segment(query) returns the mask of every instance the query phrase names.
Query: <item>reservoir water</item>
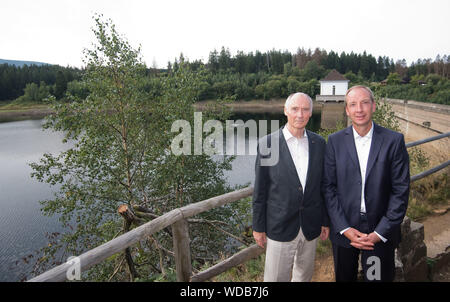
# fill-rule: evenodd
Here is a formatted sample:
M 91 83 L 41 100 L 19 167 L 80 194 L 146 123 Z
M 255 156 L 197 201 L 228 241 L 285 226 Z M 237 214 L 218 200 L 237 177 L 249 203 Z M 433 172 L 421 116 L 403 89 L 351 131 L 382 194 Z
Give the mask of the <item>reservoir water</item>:
M 32 168 L 28 165 L 33 162 L 38 162 L 44 153 L 56 154 L 70 147 L 62 143 L 63 133 L 42 129 L 43 120 L 26 120 L 13 122 L 0 123 L 0 281 L 18 281 L 29 278 L 33 259 L 27 263 L 22 259 L 48 244 L 46 233 L 58 232 L 63 231 L 56 217 L 45 217 L 40 211 L 40 201 L 51 198 L 59 187 L 51 187 L 45 183 L 40 183 L 31 177 Z M 253 183 L 255 155 L 240 155 L 234 160 L 231 171 L 226 171 L 225 175 L 230 185 L 241 185 Z M 256 114 L 248 113 L 236 113 L 229 119 L 246 121 L 252 119 L 258 123 L 259 120 L 267 120 L 270 126 L 270 120 L 279 120 L 280 127 L 286 123 L 286 117 L 279 113 L 260 113 Z M 320 124 L 320 114 L 314 114 L 307 128 L 314 131 L 318 129 Z M 249 144 L 258 138 L 247 134 L 244 143 Z M 250 149 L 249 154 L 256 153 Z
M 30 177 L 32 170 L 28 164 L 37 161 L 46 152 L 57 153 L 67 147 L 61 143 L 63 137 L 62 133 L 42 130 L 42 120 L 27 120 L 15 122 L 0 123 L 0 281 L 18 281 L 26 276 L 26 272 L 30 267 L 22 259 L 47 243 L 46 233 L 56 232 L 61 230 L 56 217 L 46 217 L 41 214 L 39 201 L 52 197 L 52 192 L 57 189 L 36 181 Z

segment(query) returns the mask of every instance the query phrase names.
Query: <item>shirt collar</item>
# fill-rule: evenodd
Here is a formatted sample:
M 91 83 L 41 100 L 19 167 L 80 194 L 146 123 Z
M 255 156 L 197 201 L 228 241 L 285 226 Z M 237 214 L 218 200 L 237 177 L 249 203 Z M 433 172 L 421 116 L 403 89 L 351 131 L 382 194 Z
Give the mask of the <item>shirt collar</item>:
M 289 130 L 287 126 L 287 123 L 283 128 L 283 134 L 285 138 L 286 142 L 287 141 L 292 138 L 294 137 L 295 138 Z M 302 137 L 300 138 L 305 138 L 309 137 L 307 135 L 306 127 L 304 130 L 304 133 Z
M 358 139 L 364 138 L 371 139 L 373 135 L 374 125 L 373 120 L 372 122 L 372 126 L 368 133 L 364 136 L 363 137 L 358 134 L 356 130 L 355 130 L 353 126 L 352 127 L 354 138 L 355 140 Z

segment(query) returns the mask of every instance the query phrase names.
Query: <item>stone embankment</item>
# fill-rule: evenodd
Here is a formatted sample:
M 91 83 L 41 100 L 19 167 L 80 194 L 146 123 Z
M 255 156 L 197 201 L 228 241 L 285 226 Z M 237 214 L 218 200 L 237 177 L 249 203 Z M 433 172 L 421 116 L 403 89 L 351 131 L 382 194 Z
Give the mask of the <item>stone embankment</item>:
M 448 227 L 450 215 L 450 211 L 442 215 L 430 217 L 422 223 L 412 221 L 406 216 L 402 224 L 402 241 L 396 251 L 396 281 L 408 281 L 412 282 L 421 281 L 450 281 L 450 280 L 437 280 L 441 271 L 447 272 L 450 264 L 450 231 Z M 436 224 L 440 224 L 441 227 L 436 228 Z
M 395 263 L 396 267 L 396 281 L 409 281 L 413 282 L 420 281 L 426 281 L 428 278 L 427 251 L 427 247 L 424 241 L 424 225 L 410 220 L 409 217 L 405 217 L 401 227 L 402 240 L 396 251 Z

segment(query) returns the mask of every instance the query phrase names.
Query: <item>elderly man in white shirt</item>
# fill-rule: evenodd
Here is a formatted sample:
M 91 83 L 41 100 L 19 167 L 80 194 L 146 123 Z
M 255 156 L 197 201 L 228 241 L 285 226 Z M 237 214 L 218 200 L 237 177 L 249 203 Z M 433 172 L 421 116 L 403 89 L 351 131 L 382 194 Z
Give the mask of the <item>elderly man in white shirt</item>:
M 280 162 L 272 167 L 261 167 L 259 160 L 259 152 L 256 163 L 256 172 L 255 187 L 253 199 L 253 234 L 257 244 L 264 247 L 267 242 L 264 281 L 310 281 L 313 274 L 317 240 L 318 236 L 324 241 L 328 236 L 329 232 L 327 225 L 328 219 L 320 190 L 321 186 L 323 157 L 325 142 L 320 136 L 305 129 L 312 114 L 312 99 L 304 93 L 296 93 L 288 97 L 285 104 L 285 114 L 288 120 L 287 124 L 280 130 L 269 135 L 271 140 L 280 139 Z

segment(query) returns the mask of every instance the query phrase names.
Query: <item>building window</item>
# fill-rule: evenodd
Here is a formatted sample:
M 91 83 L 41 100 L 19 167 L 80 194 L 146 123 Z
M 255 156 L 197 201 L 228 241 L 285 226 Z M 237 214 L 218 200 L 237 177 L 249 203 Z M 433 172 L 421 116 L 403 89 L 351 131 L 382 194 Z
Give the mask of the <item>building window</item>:
M 335 95 L 335 85 L 333 85 L 332 90 L 332 95 Z

